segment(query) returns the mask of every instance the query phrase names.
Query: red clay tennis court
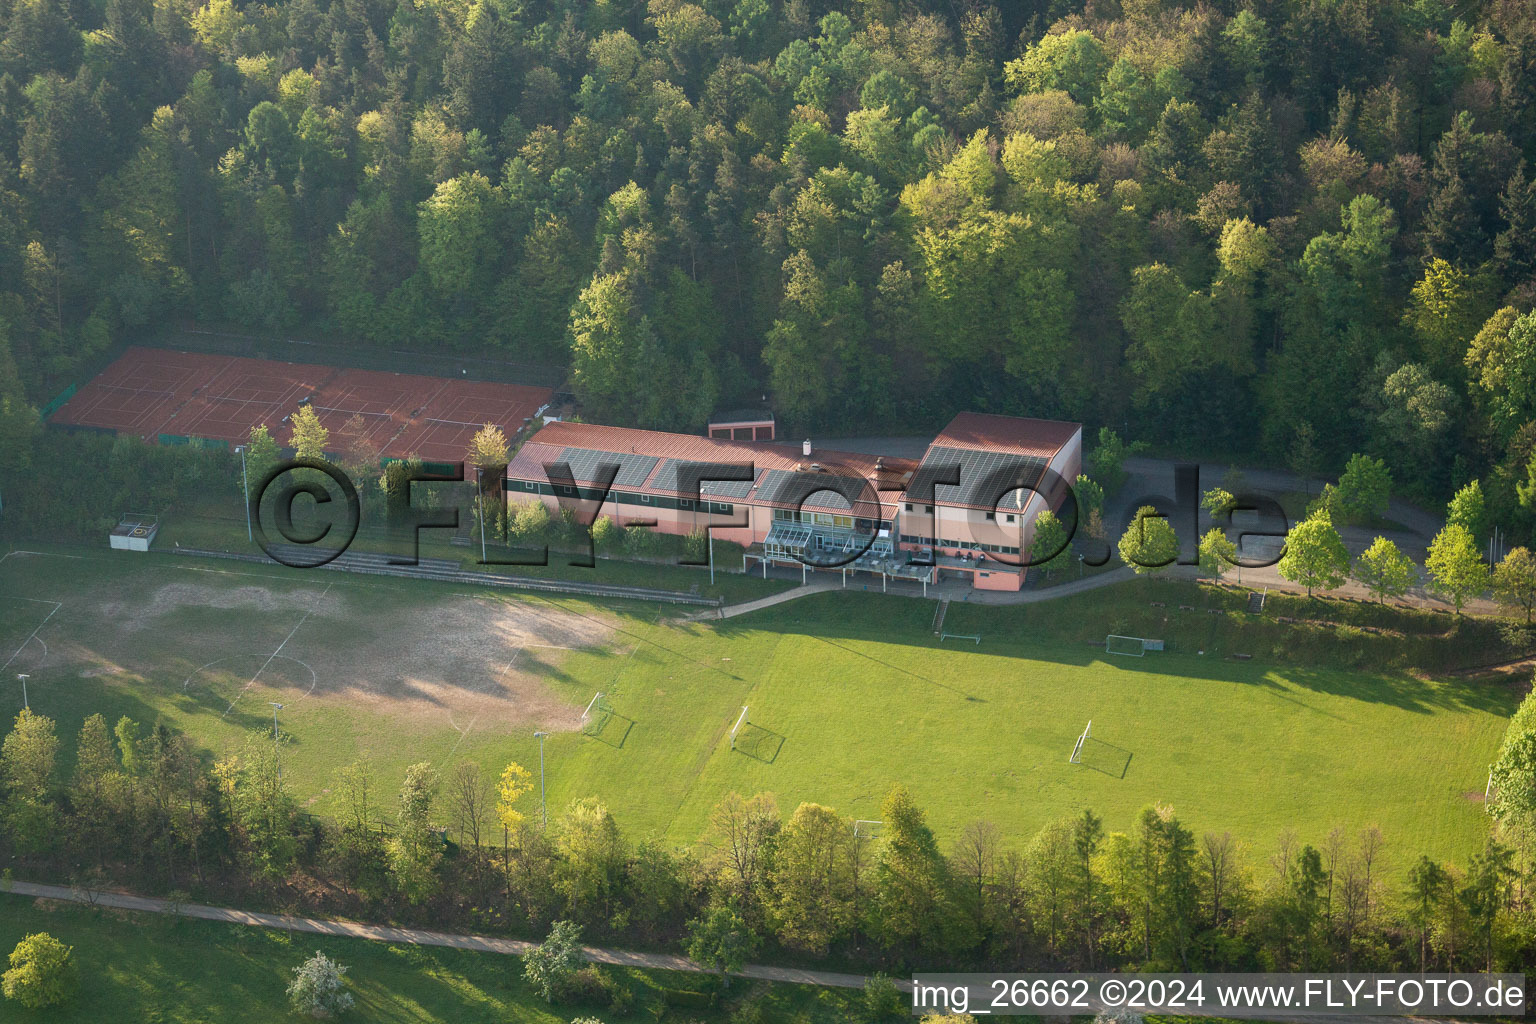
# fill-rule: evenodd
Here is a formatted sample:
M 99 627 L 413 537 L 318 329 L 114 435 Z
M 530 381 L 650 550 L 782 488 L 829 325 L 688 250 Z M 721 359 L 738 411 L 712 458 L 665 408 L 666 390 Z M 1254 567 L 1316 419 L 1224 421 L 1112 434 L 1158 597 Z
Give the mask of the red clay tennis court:
M 151 437 L 170 432 L 165 425 L 193 396 L 200 386 L 232 360 L 228 357 L 135 348 L 130 349 L 72 397 L 52 417 L 53 422 L 112 430 Z
M 240 443 L 254 426 L 266 424 L 281 445 L 289 440 L 287 421 L 304 401 L 311 402 L 338 449 L 355 441 L 357 424 L 368 445 L 389 458 L 416 455 L 429 462 L 460 462 L 475 430 L 490 421 L 512 436 L 551 398 L 551 388 L 392 373 L 133 347 L 75 394 L 49 420 L 54 423 L 113 430 L 154 439 L 164 435 Z
M 297 408 L 301 400 L 309 397 L 337 372 L 331 368 L 227 356 L 225 363 L 174 416 L 160 432 L 184 436 L 238 442 L 247 438 L 252 427 L 264 423 L 278 433 L 277 426 Z
M 475 432 L 487 422 L 501 426 L 510 439 L 549 399 L 552 392 L 547 388 L 465 380 L 445 379 L 443 388 L 424 406 L 408 428 L 397 437 L 385 454 L 396 456 L 414 454 L 426 461 L 453 462 L 461 460 Z

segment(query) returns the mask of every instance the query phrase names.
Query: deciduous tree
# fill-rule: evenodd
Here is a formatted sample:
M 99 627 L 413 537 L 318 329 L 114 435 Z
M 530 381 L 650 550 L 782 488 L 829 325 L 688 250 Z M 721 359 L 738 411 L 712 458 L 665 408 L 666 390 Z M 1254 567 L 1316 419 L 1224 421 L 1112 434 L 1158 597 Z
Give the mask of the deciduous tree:
M 298 408 L 290 419 L 291 429 L 289 446 L 295 449 L 297 458 L 304 459 L 324 460 L 325 449 L 329 439 L 329 430 L 321 422 L 316 411 L 311 403 L 305 403 Z
M 436 869 L 442 855 L 442 843 L 431 823 L 432 806 L 439 780 L 435 767 L 429 762 L 419 762 L 408 767 L 402 784 L 395 833 L 389 844 L 391 868 L 397 884 L 407 899 L 414 903 L 421 903 L 436 891 L 440 883 Z
M 1381 601 L 1402 596 L 1412 587 L 1416 579 L 1413 563 L 1390 539 L 1378 536 L 1356 561 L 1351 575 Z
M 779 939 L 791 947 L 819 954 L 849 930 L 854 922 L 854 903 L 851 842 L 852 825 L 829 808 L 807 802 L 799 806 L 780 832 L 772 864 L 770 906 Z
M 1479 553 L 1471 532 L 1459 524 L 1449 524 L 1430 543 L 1425 567 L 1430 576 L 1432 588 L 1452 602 L 1458 615 L 1468 599 L 1485 589 L 1489 582 L 1489 572 Z
M 524 957 L 524 977 L 551 1004 L 582 965 L 579 926 L 572 921 L 555 921 L 543 943 L 528 952 Z
M 15 1000 L 30 1009 L 40 1009 L 58 1005 L 68 1000 L 78 986 L 72 955 L 73 949 L 45 932 L 26 935 L 9 954 L 9 967 L 0 983 L 6 998 Z
M 1179 552 L 1178 540 L 1175 531 L 1165 516 L 1152 506 L 1141 506 L 1118 543 L 1120 557 L 1138 574 L 1153 573 L 1165 568 L 1177 559 Z
M 290 1003 L 297 1012 L 324 1019 L 340 1015 L 350 1009 L 355 1001 L 346 988 L 345 975 L 349 969 L 317 951 L 314 955 L 293 970 L 294 977 L 287 990 Z
M 1284 554 L 1278 564 L 1278 571 L 1283 578 L 1306 587 L 1309 598 L 1315 588 L 1333 589 L 1342 583 L 1350 567 L 1348 552 L 1326 512 L 1320 511 L 1293 527 L 1287 536 Z
M 1391 476 L 1383 460 L 1356 453 L 1348 461 L 1337 486 L 1336 511 L 1348 522 L 1362 522 L 1385 513 L 1390 498 Z
M 1529 624 L 1532 620 L 1533 606 L 1536 606 L 1536 557 L 1526 548 L 1522 546 L 1510 550 L 1493 570 L 1491 580 L 1495 597 L 1503 606 L 1524 611 Z

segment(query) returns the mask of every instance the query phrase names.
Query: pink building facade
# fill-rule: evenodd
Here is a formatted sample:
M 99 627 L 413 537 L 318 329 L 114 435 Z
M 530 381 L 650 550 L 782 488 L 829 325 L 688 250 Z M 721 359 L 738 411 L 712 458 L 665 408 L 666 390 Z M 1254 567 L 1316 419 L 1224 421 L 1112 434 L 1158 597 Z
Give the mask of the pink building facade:
M 847 573 L 861 571 L 930 583 L 961 575 L 978 589 L 1017 590 L 1022 584 L 1036 515 L 1045 508 L 1059 508 L 1081 468 L 1081 428 L 1079 424 L 963 412 L 933 439 L 921 460 L 817 448 L 810 442 L 796 445 L 677 434 L 590 424 L 553 422 L 540 429 L 518 451 L 507 471 L 509 501 L 541 500 L 553 511 L 579 504 L 585 517 L 593 515 L 592 501 L 619 525 L 647 525 L 661 532 L 683 535 L 708 527 L 715 537 L 747 547 L 749 561 Z M 569 466 L 568 479 L 548 466 Z

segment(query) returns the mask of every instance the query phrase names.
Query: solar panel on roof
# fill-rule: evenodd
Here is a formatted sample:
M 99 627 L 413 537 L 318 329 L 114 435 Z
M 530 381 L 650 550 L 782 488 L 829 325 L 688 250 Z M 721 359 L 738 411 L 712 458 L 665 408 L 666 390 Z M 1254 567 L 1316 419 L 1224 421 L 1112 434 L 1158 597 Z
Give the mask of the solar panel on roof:
M 920 472 L 958 464 L 960 468 L 960 486 L 940 484 L 934 489 L 937 501 L 991 507 L 1009 490 L 1040 485 L 1040 476 L 1048 461 L 1041 457 L 1002 452 L 934 446 L 925 456 Z
M 640 455 L 635 453 L 618 453 L 589 449 L 566 447 L 554 461 L 568 463 L 574 480 L 582 482 L 592 482 L 598 478 L 598 467 L 605 464 L 617 464 L 620 468 L 613 482 L 613 486 L 628 487 L 638 487 L 642 485 L 660 460 L 656 457 Z
M 799 494 L 805 496 L 804 507 L 826 509 L 842 512 L 850 511 L 854 505 L 843 496 L 852 485 L 836 475 L 828 472 L 826 488 L 806 495 L 803 485 L 796 486 L 798 478 L 809 477 L 811 473 L 777 469 L 768 471 L 763 477 L 757 493 L 759 499 L 782 504 L 795 504 Z M 864 503 L 877 501 L 878 497 L 872 486 L 861 478 L 853 478 L 862 485 L 862 489 L 854 493 L 855 500 Z
M 718 497 L 747 498 L 753 485 L 753 480 L 706 480 L 700 481 L 700 493 Z M 667 459 L 661 467 L 652 483 L 652 488 L 680 493 L 684 490 L 677 481 L 681 468 L 690 465 L 709 465 L 709 463 L 700 463 L 693 460 Z

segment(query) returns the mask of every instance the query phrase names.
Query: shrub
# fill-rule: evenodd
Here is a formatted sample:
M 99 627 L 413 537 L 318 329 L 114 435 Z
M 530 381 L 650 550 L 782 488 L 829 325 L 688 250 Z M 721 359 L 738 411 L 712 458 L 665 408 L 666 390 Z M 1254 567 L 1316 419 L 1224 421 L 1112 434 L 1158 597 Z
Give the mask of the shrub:
M 597 553 L 610 555 L 622 549 L 624 545 L 626 531 L 609 516 L 599 516 L 593 524 L 591 531 L 592 540 Z
M 668 1006 L 679 1008 L 691 1008 L 696 1009 L 712 1007 L 715 998 L 713 993 L 691 989 L 665 989 L 663 993 L 663 999 Z
M 1333 509 L 1347 522 L 1366 522 L 1387 512 L 1392 482 L 1390 473 L 1383 460 L 1357 454 L 1351 457 L 1340 477 L 1336 492 L 1336 503 Z
M 46 933 L 34 933 L 24 937 L 9 955 L 10 969 L 3 974 L 3 995 L 30 1008 L 42 1008 L 60 1004 L 72 996 L 76 983 L 75 969 L 71 959 L 72 949 Z
M 547 507 L 540 501 L 535 500 L 517 504 L 515 512 L 511 513 L 511 528 L 509 532 L 518 543 L 525 545 L 535 545 L 544 543 L 550 530 L 551 520 Z
M 328 1018 L 344 1012 L 353 1006 L 353 996 L 345 990 L 345 968 L 318 951 L 300 967 L 293 969 L 295 976 L 287 991 L 291 1003 L 296 1011 L 320 1018 Z
M 597 1005 L 606 1005 L 611 1012 L 623 1013 L 632 1005 L 633 997 L 628 988 L 606 971 L 597 965 L 588 965 L 574 972 L 566 982 L 560 993 L 563 999 Z
M 874 1022 L 901 1019 L 909 1014 L 905 999 L 896 984 L 884 974 L 875 974 L 867 980 L 863 994 L 863 1000 L 866 1016 L 869 1021 Z
M 549 1002 L 553 1002 L 557 994 L 562 993 L 581 966 L 580 927 L 569 921 L 559 921 L 554 923 L 546 940 L 524 956 L 524 974 L 527 981 Z
M 731 1013 L 729 1020 L 730 1024 L 763 1024 L 766 1018 L 765 1012 L 761 998 L 757 995 L 753 994 L 744 999 Z

